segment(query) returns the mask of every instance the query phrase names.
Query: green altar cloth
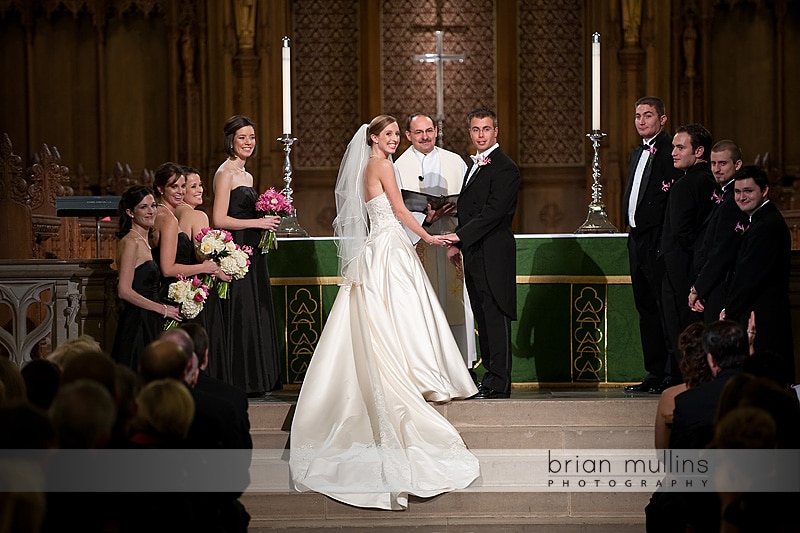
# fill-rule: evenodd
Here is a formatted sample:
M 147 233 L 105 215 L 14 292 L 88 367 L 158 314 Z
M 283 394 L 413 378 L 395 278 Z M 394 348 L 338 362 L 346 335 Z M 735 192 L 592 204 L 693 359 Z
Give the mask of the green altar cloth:
M 517 270 L 518 320 L 512 323 L 513 357 L 513 383 L 537 383 L 541 385 L 574 384 L 596 385 L 638 381 L 644 375 L 637 315 L 631 290 L 625 234 L 600 235 L 517 235 Z M 280 239 L 278 249 L 268 254 L 282 362 L 284 384 L 300 384 L 338 290 L 336 245 L 334 238 L 309 238 L 305 239 Z M 480 376 L 482 369 L 479 365 L 476 370 Z

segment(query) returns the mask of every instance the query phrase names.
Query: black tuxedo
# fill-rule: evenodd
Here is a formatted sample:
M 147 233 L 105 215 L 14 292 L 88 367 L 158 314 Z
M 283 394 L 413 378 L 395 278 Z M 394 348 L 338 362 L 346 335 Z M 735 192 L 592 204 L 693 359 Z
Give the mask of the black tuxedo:
M 680 380 L 681 376 L 678 366 L 681 357 L 678 345 L 678 338 L 685 328 L 692 323 L 703 319 L 688 307 L 688 297 L 691 285 L 697 274 L 694 269 L 694 257 L 702 245 L 707 220 L 713 207 L 717 205 L 713 196 L 718 187 L 707 162 L 698 162 L 673 184 L 665 213 L 661 246 L 659 254 L 664 260 L 665 274 L 662 284 L 662 317 L 668 345 L 668 360 L 665 372 Z
M 671 156 L 671 137 L 663 131 L 651 141 L 656 151 L 645 167 L 641 180 L 635 214 L 635 227 L 631 227 L 627 243 L 629 256 L 632 289 L 639 317 L 640 334 L 645 368 L 651 375 L 661 377 L 667 362 L 667 350 L 661 315 L 661 290 L 663 269 L 657 260 L 658 249 L 660 244 L 664 214 L 670 189 L 668 185 L 682 174 L 674 168 Z M 641 143 L 633 152 L 630 159 L 628 182 L 623 200 L 622 209 L 627 225 L 631 225 L 628 219 L 628 212 L 636 168 L 644 148 Z
M 477 322 L 481 355 L 486 372 L 482 384 L 498 392 L 509 392 L 511 383 L 511 336 L 510 321 L 516 319 L 516 245 L 512 228 L 512 221 L 516 208 L 520 179 L 518 167 L 498 146 L 488 156 L 491 162 L 479 168 L 468 182 L 472 165 L 468 168 L 457 205 L 459 224 L 455 231 L 459 238 L 464 261 L 465 279 L 474 314 Z
M 728 279 L 733 267 L 742 238 L 741 233 L 735 230 L 737 223 L 746 224 L 747 218 L 735 202 L 733 180 L 718 194 L 722 199 L 721 203 L 714 209 L 708 222 L 702 246 L 695 258 L 695 269 L 698 273 L 694 285 L 699 297 L 704 303 L 704 320 L 708 323 L 718 320 L 720 312 L 724 305 L 725 295 Z
M 742 239 L 725 301 L 726 317 L 739 322 L 746 327 L 750 312 L 754 310 L 757 330 L 754 346 L 757 351 L 770 350 L 782 357 L 789 365 L 791 372 L 786 381 L 794 382 L 794 353 L 790 314 L 789 285 L 791 242 L 789 230 L 781 213 L 771 201 L 756 210 L 750 218 L 749 225 L 742 235 Z

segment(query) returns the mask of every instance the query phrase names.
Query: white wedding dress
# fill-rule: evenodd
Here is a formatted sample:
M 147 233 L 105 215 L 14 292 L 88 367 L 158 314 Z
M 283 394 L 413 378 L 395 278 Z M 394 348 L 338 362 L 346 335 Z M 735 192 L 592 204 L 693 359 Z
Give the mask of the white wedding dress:
M 443 311 L 411 243 L 393 213 L 385 192 L 366 203 L 371 227 L 365 246 L 355 261 L 362 283 L 341 286 L 306 374 L 293 419 L 290 441 L 290 467 L 293 484 L 298 491 L 314 490 L 353 506 L 398 510 L 406 508 L 409 493 L 424 498 L 470 485 L 479 476 L 479 460 L 467 449 L 457 430 L 430 403 L 469 397 L 477 391 L 466 368 Z

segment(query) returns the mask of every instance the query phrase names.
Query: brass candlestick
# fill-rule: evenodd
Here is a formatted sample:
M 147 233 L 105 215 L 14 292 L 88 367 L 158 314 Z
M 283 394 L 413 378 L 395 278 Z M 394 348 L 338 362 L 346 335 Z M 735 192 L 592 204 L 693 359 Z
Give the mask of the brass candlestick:
M 592 170 L 593 181 L 592 188 L 592 201 L 589 205 L 589 211 L 586 220 L 575 232 L 576 234 L 597 233 L 618 233 L 619 231 L 609 220 L 605 212 L 605 206 L 602 201 L 602 196 L 600 180 L 600 166 L 598 153 L 600 142 L 606 134 L 594 129 L 592 132 L 586 135 L 591 141 L 594 153 L 593 159 Z

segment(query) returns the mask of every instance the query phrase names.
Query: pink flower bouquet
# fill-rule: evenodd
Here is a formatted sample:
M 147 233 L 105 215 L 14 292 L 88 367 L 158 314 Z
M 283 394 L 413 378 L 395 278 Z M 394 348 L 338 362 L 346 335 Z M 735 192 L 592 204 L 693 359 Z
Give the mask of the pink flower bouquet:
M 190 278 L 180 277 L 178 281 L 174 282 L 169 285 L 167 298 L 172 302 L 178 305 L 183 316 L 190 319 L 196 317 L 203 309 L 204 305 L 209 293 L 209 287 L 205 284 L 196 276 Z M 174 320 L 168 320 L 164 325 L 164 331 L 175 327 L 179 324 Z
M 292 214 L 292 205 L 284 195 L 273 188 L 270 188 L 259 196 L 255 205 L 256 210 L 263 216 L 288 216 Z M 277 249 L 277 243 L 275 239 L 275 233 L 270 230 L 264 230 L 262 236 L 259 247 L 263 253 L 267 253 L 271 249 Z
M 202 259 L 210 259 L 216 262 L 224 273 L 237 280 L 242 278 L 248 273 L 252 249 L 248 246 L 240 246 L 233 241 L 232 236 L 227 230 L 204 228 L 195 236 L 195 244 Z M 229 283 L 224 281 L 217 281 L 217 290 L 220 298 L 227 299 Z M 207 275 L 204 280 L 209 286 L 213 286 L 212 277 Z

